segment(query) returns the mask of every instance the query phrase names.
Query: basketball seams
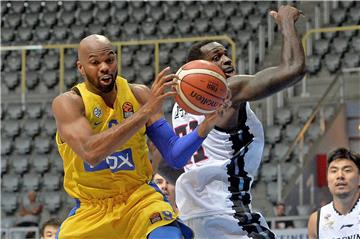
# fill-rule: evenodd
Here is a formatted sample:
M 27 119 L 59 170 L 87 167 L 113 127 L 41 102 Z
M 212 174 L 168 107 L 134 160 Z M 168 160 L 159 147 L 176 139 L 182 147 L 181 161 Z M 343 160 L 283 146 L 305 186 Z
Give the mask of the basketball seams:
M 181 81 L 184 83 L 200 91 L 202 91 L 202 92 L 214 97 L 215 98 L 222 100 L 224 100 L 224 98 L 220 97 L 209 92 L 204 90 L 203 89 L 196 86 L 186 81 Z M 183 88 L 181 88 L 181 91 L 183 91 Z

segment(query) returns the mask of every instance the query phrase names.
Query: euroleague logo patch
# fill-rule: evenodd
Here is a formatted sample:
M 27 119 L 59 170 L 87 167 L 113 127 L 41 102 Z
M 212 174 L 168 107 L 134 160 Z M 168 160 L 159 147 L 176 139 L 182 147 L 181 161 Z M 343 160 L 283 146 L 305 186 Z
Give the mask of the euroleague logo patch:
M 134 114 L 134 110 L 133 105 L 129 102 L 125 102 L 122 106 L 123 116 L 125 119 L 129 117 Z
M 157 222 L 162 220 L 161 214 L 158 212 L 153 213 L 149 218 L 152 225 L 153 224 Z

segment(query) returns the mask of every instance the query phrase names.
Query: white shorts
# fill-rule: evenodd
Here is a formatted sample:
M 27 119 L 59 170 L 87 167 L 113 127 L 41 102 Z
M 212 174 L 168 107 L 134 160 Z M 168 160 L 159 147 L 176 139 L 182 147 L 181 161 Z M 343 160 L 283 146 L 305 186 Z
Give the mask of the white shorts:
M 190 227 L 194 231 L 195 239 L 220 239 L 218 238 L 227 239 L 249 239 L 245 232 L 241 229 L 234 217 L 230 215 L 225 214 L 223 215 L 214 215 L 189 219 L 183 222 Z
M 246 231 L 242 230 L 241 226 L 238 225 L 239 221 L 230 214 L 223 214 L 219 215 L 213 215 L 201 217 L 194 218 L 182 221 L 194 231 L 194 238 L 197 239 L 243 239 L 266 238 L 275 238 L 273 237 L 269 237 L 265 232 L 261 232 L 255 236 L 250 237 Z M 267 227 L 266 221 L 261 216 L 260 222 L 261 220 L 262 227 Z

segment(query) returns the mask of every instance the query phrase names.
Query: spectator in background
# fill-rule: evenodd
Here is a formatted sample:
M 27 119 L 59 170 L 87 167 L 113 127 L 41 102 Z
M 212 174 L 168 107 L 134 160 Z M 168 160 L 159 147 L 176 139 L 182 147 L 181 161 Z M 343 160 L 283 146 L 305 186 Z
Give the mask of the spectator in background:
M 165 196 L 167 197 L 175 212 L 178 212 L 178 209 L 175 202 L 175 185 L 171 183 L 170 183 L 162 176 L 158 173 L 155 173 L 153 179 L 153 180 L 157 185 Z
M 41 235 L 40 239 L 54 239 L 56 238 L 56 234 L 61 223 L 56 219 L 52 218 L 43 223 L 40 233 Z
M 43 207 L 43 205 L 37 201 L 37 194 L 35 191 L 31 191 L 27 193 L 27 198 L 21 202 L 20 206 L 18 222 L 17 222 L 16 226 L 22 227 L 33 226 L 37 226 L 39 225 L 40 217 Z
M 294 228 L 294 225 L 292 220 L 279 220 L 281 221 L 276 221 L 275 226 L 276 230 L 277 229 Z M 278 202 L 275 206 L 275 216 L 280 217 L 288 216 L 286 214 L 286 207 L 284 203 Z

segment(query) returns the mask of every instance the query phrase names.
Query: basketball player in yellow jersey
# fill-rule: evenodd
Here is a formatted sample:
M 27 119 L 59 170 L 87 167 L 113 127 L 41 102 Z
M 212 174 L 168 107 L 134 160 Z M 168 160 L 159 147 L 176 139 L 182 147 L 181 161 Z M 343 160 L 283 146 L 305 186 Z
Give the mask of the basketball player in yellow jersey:
M 165 98 L 175 96 L 175 91 L 164 91 L 175 84 L 173 79 L 178 76 L 169 73 L 169 68 L 162 71 L 156 78 L 151 88 L 136 84 L 128 84 L 126 80 L 118 76 L 117 58 L 110 41 L 106 37 L 99 35 L 90 35 L 82 40 L 79 45 L 77 67 L 85 81 L 69 91 L 58 96 L 54 100 L 52 106 L 57 126 L 56 142 L 64 164 L 64 188 L 71 197 L 75 198 L 77 203 L 59 229 L 57 238 L 122 238 L 126 239 L 135 238 L 193 238 L 193 232 L 179 221 L 171 206 L 155 184 L 151 183 L 152 169 L 148 157 L 148 149 L 146 143 L 146 135 L 153 141 L 168 164 L 175 168 L 182 168 L 191 156 L 198 148 L 208 133 L 215 125 L 219 117 L 228 107 L 226 103 L 216 112 L 207 116 L 206 120 L 191 134 L 181 138 L 176 135 L 163 117 L 161 109 Z

